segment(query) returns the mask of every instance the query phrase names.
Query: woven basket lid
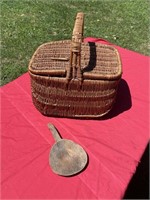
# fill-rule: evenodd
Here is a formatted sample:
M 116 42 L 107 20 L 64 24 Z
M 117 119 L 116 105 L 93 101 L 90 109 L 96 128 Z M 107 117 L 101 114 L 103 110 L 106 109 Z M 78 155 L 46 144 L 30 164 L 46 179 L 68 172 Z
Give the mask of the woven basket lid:
M 120 78 L 122 73 L 120 57 L 118 52 L 114 47 L 102 44 L 95 43 L 91 42 L 82 43 L 81 48 L 81 71 L 83 74 L 83 78 L 88 79 L 116 79 Z M 66 75 L 67 68 L 69 67 L 70 63 L 70 51 L 71 41 L 67 40 L 63 40 L 65 41 L 59 41 L 46 43 L 40 46 L 35 52 L 30 62 L 29 67 L 29 71 L 34 74 L 40 75 L 55 76 L 60 76 L 65 77 Z
M 62 77 L 66 77 L 66 79 L 91 79 L 91 80 L 95 79 L 99 80 L 100 79 L 110 79 L 108 80 L 114 79 L 118 79 L 122 76 L 122 71 L 120 57 L 118 51 L 114 47 L 107 45 L 96 43 L 91 42 L 83 43 L 83 36 L 84 14 L 79 12 L 76 17 L 75 23 L 72 35 L 72 40 L 67 40 L 57 41 L 46 43 L 40 46 L 35 52 L 29 64 L 29 71 L 34 74 L 40 75 Z

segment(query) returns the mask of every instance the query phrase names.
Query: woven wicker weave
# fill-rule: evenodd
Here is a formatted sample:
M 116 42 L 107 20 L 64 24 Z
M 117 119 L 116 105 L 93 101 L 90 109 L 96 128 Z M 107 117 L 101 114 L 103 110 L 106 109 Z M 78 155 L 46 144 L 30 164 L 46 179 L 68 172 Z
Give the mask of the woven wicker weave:
M 118 52 L 114 47 L 106 45 L 93 43 L 92 42 L 86 43 L 83 42 L 83 29 L 84 17 L 83 13 L 78 13 L 76 18 L 72 36 L 72 40 L 65 40 L 46 43 L 40 46 L 35 52 L 29 64 L 29 71 L 31 78 L 32 97 L 34 105 L 42 114 L 50 116 L 67 117 L 91 117 L 99 117 L 109 112 L 114 104 L 116 97 L 118 85 L 122 74 L 122 69 L 120 59 Z

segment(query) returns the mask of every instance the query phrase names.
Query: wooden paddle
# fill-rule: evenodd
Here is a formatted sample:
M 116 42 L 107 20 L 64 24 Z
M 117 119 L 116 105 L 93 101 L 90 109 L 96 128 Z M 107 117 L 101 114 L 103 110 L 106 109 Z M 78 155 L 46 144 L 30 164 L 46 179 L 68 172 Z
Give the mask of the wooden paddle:
M 51 167 L 53 172 L 60 175 L 65 176 L 69 176 L 74 175 L 78 173 L 84 169 L 87 163 L 88 158 L 87 155 L 87 154 L 83 148 L 78 144 L 77 144 L 70 140 L 64 139 L 62 139 L 53 124 L 49 123 L 48 126 L 48 127 L 52 133 L 53 136 L 56 142 L 55 143 L 52 147 L 49 156 L 49 163 Z

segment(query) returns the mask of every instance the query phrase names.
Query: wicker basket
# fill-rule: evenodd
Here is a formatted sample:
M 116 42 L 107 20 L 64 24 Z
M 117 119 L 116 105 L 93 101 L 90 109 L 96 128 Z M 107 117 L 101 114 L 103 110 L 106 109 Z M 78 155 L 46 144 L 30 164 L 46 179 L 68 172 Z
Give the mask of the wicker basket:
M 110 111 L 115 101 L 119 81 L 120 81 L 122 73 L 120 58 L 118 52 L 114 47 L 106 45 L 93 43 L 94 42 L 83 43 L 83 35 L 84 13 L 78 13 L 76 18 L 72 36 L 72 40 L 65 40 L 46 43 L 40 46 L 35 52 L 29 64 L 29 71 L 31 79 L 32 97 L 35 107 L 43 114 L 48 116 L 76 118 L 80 117 L 90 118 L 102 116 Z

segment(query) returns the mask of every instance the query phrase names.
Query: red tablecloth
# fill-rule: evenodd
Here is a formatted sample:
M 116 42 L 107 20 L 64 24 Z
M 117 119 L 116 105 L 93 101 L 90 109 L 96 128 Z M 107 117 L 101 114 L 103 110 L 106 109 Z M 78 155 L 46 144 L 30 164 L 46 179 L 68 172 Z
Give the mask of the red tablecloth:
M 2 198 L 15 199 L 121 199 L 134 173 L 149 140 L 148 125 L 148 72 L 149 58 L 134 52 L 124 49 L 120 47 L 116 47 L 120 53 L 123 67 L 123 75 L 119 87 L 117 101 L 112 111 L 104 118 L 100 120 L 81 120 L 46 117 L 41 115 L 32 104 L 30 86 L 30 81 L 29 74 L 27 73 L 10 83 L 1 88 L 1 129 L 1 144 L 2 148 L 1 153 L 1 180 Z M 63 138 L 70 139 L 82 145 L 89 155 L 89 163 L 86 169 L 81 173 L 72 177 L 65 177 L 59 176 L 53 173 L 49 165 L 48 161 L 50 149 L 54 143 L 54 139 L 47 127 L 47 122 L 52 122 L 60 132 Z M 95 42 L 108 43 L 101 39 L 93 38 L 86 38 L 86 41 L 91 41 Z

